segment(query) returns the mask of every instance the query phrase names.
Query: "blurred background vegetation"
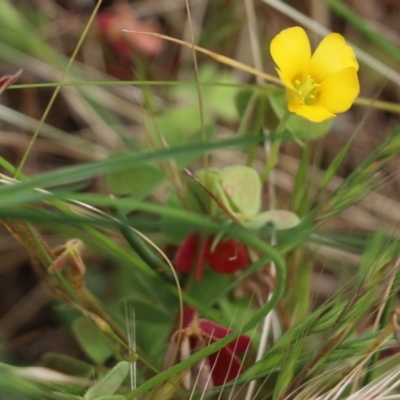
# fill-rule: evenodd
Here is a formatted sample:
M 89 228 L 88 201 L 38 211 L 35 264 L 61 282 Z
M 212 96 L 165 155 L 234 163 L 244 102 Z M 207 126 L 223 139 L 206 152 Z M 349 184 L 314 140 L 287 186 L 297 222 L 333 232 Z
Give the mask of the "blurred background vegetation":
M 203 118 L 199 117 L 198 93 L 192 50 L 161 38 L 122 31 L 129 30 L 159 33 L 189 42 L 254 67 L 252 35 L 261 53 L 258 62 L 265 72 L 276 75 L 269 51 L 270 40 L 284 28 L 298 24 L 308 28 L 314 49 L 319 42 L 318 25 L 342 34 L 361 54 L 359 75 L 362 100 L 333 121 L 328 134 L 301 146 L 294 141 L 284 141 L 274 177 L 278 209 L 290 209 L 301 218 L 312 215 L 311 220 L 278 239 L 280 253 L 286 257 L 288 277 L 278 319 L 288 333 L 272 350 L 265 363 L 247 373 L 241 384 L 257 376 L 261 391 L 252 398 L 281 398 L 298 376 L 302 383 L 330 369 L 350 368 L 355 362 L 332 362 L 301 377 L 301 369 L 328 337 L 344 348 L 333 356 L 337 361 L 368 353 L 380 327 L 383 331 L 397 302 L 397 258 L 400 217 L 397 129 L 399 124 L 400 82 L 399 0 L 306 0 L 302 1 L 190 0 L 190 22 L 185 0 L 103 0 L 91 24 L 89 22 L 97 3 L 92 0 L 0 0 L 0 75 L 9 75 L 23 69 L 18 81 L 0 96 L 0 151 L 2 173 L 11 178 L 21 166 L 18 177 L 28 185 L 8 192 L 0 190 L 0 218 L 17 218 L 32 223 L 50 248 L 55 249 L 74 237 L 86 244 L 82 254 L 86 267 L 85 282 L 123 331 L 134 307 L 137 348 L 159 372 L 178 311 L 177 291 L 167 284 L 127 244 L 122 227 L 90 209 L 67 211 L 56 201 L 77 198 L 123 220 L 155 242 L 171 259 L 188 230 L 183 217 L 177 216 L 167 207 L 176 205 L 170 194 L 189 184 L 181 169 L 199 170 L 203 166 L 198 147 L 204 127 L 210 150 L 216 141 L 235 139 L 241 123 L 241 93 L 254 90 L 259 82 L 248 72 L 229 67 L 197 52 Z M 6 367 L 47 366 L 75 377 L 92 378 L 94 373 L 102 375 L 125 356 L 110 338 L 81 316 L 79 310 L 49 295 L 48 287 L 32 266 L 32 254 L 6 229 L 0 231 L 0 356 L 5 377 L 0 379 L 8 398 L 54 398 L 55 387 L 22 375 L 22 369 L 10 372 Z M 188 295 L 209 318 L 218 317 L 225 325 L 240 328 L 247 316 L 252 285 L 207 271 L 201 285 Z M 212 151 L 211 165 L 220 168 L 247 162 L 239 144 L 234 150 L 221 147 Z M 380 358 L 389 360 L 388 365 L 374 364 L 376 376 L 382 376 L 399 362 L 397 345 L 392 340 Z M 57 390 L 79 395 L 88 384 L 77 381 L 58 383 Z M 130 155 L 156 149 L 161 151 L 154 159 L 130 159 Z M 266 158 L 262 148 L 257 149 L 253 167 L 260 172 Z M 156 373 L 143 365 L 139 373 L 139 385 Z M 174 153 L 163 155 L 166 142 L 169 149 L 187 145 L 187 153 Z M 375 320 L 379 306 L 385 307 L 385 318 L 377 327 Z M 39 187 L 56 194 L 49 199 L 31 189 Z M 249 368 L 253 363 L 256 345 L 243 363 Z M 322 394 L 335 384 L 334 378 L 320 385 Z M 296 356 L 296 367 L 286 360 L 290 348 Z M 259 287 L 262 301 L 267 299 L 268 285 Z M 268 203 L 268 190 L 263 190 L 263 204 Z M 119 199 L 113 208 L 110 192 Z M 58 82 L 62 82 L 57 96 L 52 100 Z M 345 310 L 341 321 L 335 320 L 340 310 Z M 188 221 L 193 230 L 199 220 Z M 253 338 L 256 344 L 261 340 L 258 332 Z M 189 398 L 188 394 L 177 394 L 175 398 Z M 277 378 L 276 368 L 286 371 Z M 250 2 L 256 13 L 249 12 Z M 365 385 L 373 380 L 366 376 Z

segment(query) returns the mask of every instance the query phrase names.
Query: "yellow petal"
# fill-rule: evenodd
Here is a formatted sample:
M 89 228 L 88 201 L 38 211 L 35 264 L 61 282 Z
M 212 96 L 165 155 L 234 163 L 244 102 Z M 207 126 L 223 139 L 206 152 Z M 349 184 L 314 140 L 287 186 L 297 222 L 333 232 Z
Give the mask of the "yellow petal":
M 347 111 L 351 106 L 359 93 L 360 88 L 356 70 L 352 66 L 330 76 L 322 82 L 319 88 L 319 95 L 317 100 L 317 104 L 327 109 L 333 113 L 341 113 Z
M 288 102 L 288 110 L 300 116 L 313 122 L 321 122 L 328 119 L 335 117 L 335 115 L 325 108 L 317 104 L 310 106 L 305 105 L 301 105 L 294 103 Z
M 295 88 L 292 82 L 288 77 L 288 76 L 283 73 L 278 69 L 276 67 L 276 70 L 279 76 L 285 87 L 295 90 Z
M 321 42 L 312 56 L 309 67 L 309 74 L 316 82 L 320 83 L 330 75 L 340 71 L 349 67 L 353 67 L 357 72 L 358 68 L 358 64 L 353 49 L 348 45 L 340 34 L 333 33 L 326 36 Z
M 304 100 L 303 96 L 297 91 L 289 88 L 287 90 L 287 95 L 288 103 L 299 105 L 304 105 Z
M 311 57 L 311 52 L 309 40 L 304 30 L 299 27 L 293 27 L 284 30 L 274 37 L 271 42 L 270 49 L 271 55 L 274 61 L 281 73 L 280 76 L 285 76 L 286 80 L 292 82 L 296 78 L 302 76 L 306 73 Z

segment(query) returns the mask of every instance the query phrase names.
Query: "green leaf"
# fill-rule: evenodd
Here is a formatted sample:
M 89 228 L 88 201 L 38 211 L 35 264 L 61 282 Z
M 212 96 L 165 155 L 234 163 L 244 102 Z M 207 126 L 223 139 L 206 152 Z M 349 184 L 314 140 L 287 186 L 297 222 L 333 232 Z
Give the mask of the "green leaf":
M 220 293 L 228 287 L 231 281 L 231 277 L 229 275 L 225 275 L 214 272 L 211 268 L 205 268 L 201 281 L 201 285 L 194 285 L 191 294 L 192 297 L 206 306 L 213 303 Z
M 144 162 L 160 161 L 169 158 L 179 158 L 183 157 L 192 159 L 206 152 L 223 148 L 242 146 L 248 144 L 259 142 L 261 138 L 234 138 L 213 143 L 204 143 L 198 142 L 179 146 L 172 148 L 128 153 L 116 158 L 111 158 L 97 162 L 87 163 L 57 170 L 41 174 L 21 182 L 11 185 L 6 185 L 0 186 L 1 208 L 14 207 L 23 204 L 29 204 L 51 197 L 48 193 L 31 192 L 35 188 L 50 188 L 68 183 L 81 181 L 95 176 L 117 171 L 122 171 L 133 165 L 141 164 Z
M 24 400 L 27 399 L 31 400 L 38 399 L 42 399 L 46 398 L 46 393 L 41 385 L 28 379 L 18 376 L 19 372 L 24 372 L 25 368 L 13 367 L 6 364 L 0 363 L 0 391 L 2 399 Z
M 53 353 L 50 352 L 45 354 L 42 358 L 42 362 L 43 366 L 56 371 L 73 376 L 87 377 L 87 378 L 91 376 L 93 370 L 93 366 L 85 362 L 63 354 Z
M 234 101 L 235 94 L 237 90 L 236 88 L 228 87 L 227 84 L 236 84 L 237 82 L 231 73 L 218 71 L 214 64 L 208 63 L 201 66 L 199 73 L 200 82 L 219 82 L 214 85 L 201 86 L 201 93 L 203 101 L 204 113 L 207 121 L 211 123 L 211 117 L 220 118 L 227 121 L 231 121 L 237 119 L 237 114 Z M 182 104 L 189 104 L 197 110 L 197 120 L 199 120 L 199 111 L 197 86 L 181 86 L 176 88 L 172 91 Z
M 248 110 L 251 104 L 256 101 L 257 97 L 258 97 L 256 92 L 252 89 L 248 88 L 238 91 L 235 97 L 235 104 L 238 112 L 241 118 L 241 119 L 245 116 L 246 110 Z
M 172 397 L 179 388 L 182 381 L 182 377 L 185 375 L 185 370 L 171 377 L 167 382 L 165 382 L 160 385 L 155 387 L 152 391 L 146 398 L 146 400 L 168 400 L 172 398 Z
M 136 329 L 136 341 L 141 350 L 152 363 L 154 365 L 162 365 L 165 356 L 166 346 L 170 338 L 173 327 L 173 318 L 168 323 L 162 322 L 158 323 L 140 322 L 140 329 Z M 178 305 L 177 303 L 174 308 L 177 309 Z
M 84 351 L 96 364 L 103 364 L 108 358 L 114 354 L 114 349 L 110 340 L 86 317 L 80 317 L 75 319 L 72 325 L 72 329 L 77 340 Z
M 88 400 L 95 400 L 101 398 L 105 399 L 103 397 L 112 395 L 116 392 L 124 380 L 129 370 L 129 363 L 125 361 L 122 361 L 115 366 L 111 371 L 86 392 L 85 397 Z
M 132 307 L 135 311 L 135 321 L 140 322 L 144 321 L 147 322 L 161 324 L 169 324 L 173 319 L 173 315 L 168 313 L 164 310 L 160 309 L 159 305 L 153 304 L 149 301 L 141 299 L 131 298 L 127 298 L 121 306 L 121 310 L 127 306 Z
M 143 198 L 150 194 L 153 189 L 160 184 L 161 184 L 164 179 L 164 174 L 156 166 L 149 164 L 139 164 L 122 171 L 113 172 L 105 175 L 105 183 L 109 191 L 116 195 L 136 195 L 135 197 Z
M 285 356 L 284 365 L 281 365 L 281 370 L 274 388 L 273 399 L 275 400 L 283 398 L 286 391 L 290 386 L 292 382 L 296 367 L 300 357 L 302 345 L 300 340 L 299 343 L 297 343 L 289 349 L 287 349 L 286 358 Z
M 233 166 L 225 168 L 221 172 L 221 181 L 222 187 L 229 200 L 231 201 L 236 208 L 237 215 L 240 220 L 248 220 L 255 216 L 259 210 L 261 205 L 261 181 L 257 172 L 252 168 L 244 166 Z
M 211 112 L 219 118 L 228 121 L 236 120 L 237 116 L 234 101 L 234 94 L 236 90 L 226 86 L 215 84 L 217 85 L 209 86 L 202 88 L 202 94 L 204 98 L 204 101 Z M 232 84 L 237 83 L 232 74 L 228 72 L 218 72 L 218 71 L 214 64 L 205 64 L 200 72 L 200 80 L 204 82 L 215 81 L 222 84 Z
M 236 100 L 236 104 L 241 117 L 240 125 L 237 131 L 237 135 L 250 136 L 259 136 L 261 133 L 264 126 L 273 131 L 278 125 L 278 120 L 271 108 L 268 98 L 269 92 L 266 88 L 254 90 L 247 89 L 238 93 Z M 243 148 L 243 151 L 248 151 L 248 155 L 246 165 L 251 166 L 256 156 L 256 151 L 258 144 L 255 144 L 250 147 Z
M 220 184 L 221 176 L 221 171 L 216 168 L 208 168 L 206 169 L 202 169 L 196 172 L 195 176 L 204 187 L 210 192 L 219 198 L 223 204 L 231 210 L 230 204 L 225 197 L 223 191 Z M 219 216 L 224 214 L 219 205 L 213 200 L 211 200 L 211 196 L 208 192 L 198 185 L 199 189 L 203 192 L 210 206 L 210 214 L 214 217 Z
M 300 223 L 300 219 L 297 215 L 290 211 L 284 210 L 270 210 L 259 214 L 252 220 L 245 224 L 245 226 L 251 229 L 259 229 L 267 225 L 273 229 L 277 230 L 281 230 L 290 229 L 296 226 Z
M 355 131 L 333 160 L 325 171 L 322 177 L 319 182 L 318 187 L 317 193 L 315 197 L 315 201 L 321 193 L 328 185 L 334 177 L 338 171 L 339 167 L 343 164 L 343 162 L 349 151 L 356 137 L 357 131 Z
M 165 147 L 165 141 L 170 147 L 192 142 L 199 139 L 198 134 L 201 130 L 201 121 L 197 103 L 195 106 L 188 105 L 172 108 L 162 114 L 157 116 L 148 124 L 153 140 L 158 148 L 162 148 Z M 179 159 L 175 159 L 176 164 L 181 169 L 193 161 L 193 157 L 189 155 L 185 155 Z M 211 121 L 206 115 L 205 117 L 204 123 L 207 128 L 210 125 Z M 207 129 L 206 131 L 208 139 L 213 136 L 213 130 Z
M 310 193 L 310 180 L 308 175 L 309 171 L 310 161 L 310 144 L 307 142 L 302 150 L 302 154 L 301 158 L 295 177 L 293 190 L 292 195 L 290 208 L 301 216 L 305 215 L 311 206 L 312 207 L 313 202 L 309 201 Z
M 244 89 L 239 92 L 238 93 L 235 99 L 236 106 L 241 117 L 241 122 L 238 131 L 239 134 L 253 134 L 260 131 L 264 123 L 271 131 L 276 129 L 279 123 L 279 120 L 272 110 L 268 100 L 271 91 L 268 87 L 264 87 L 261 89 Z M 272 91 L 276 91 L 275 87 Z
M 185 202 L 185 204 L 182 204 L 181 200 L 175 191 L 171 193 L 167 204 L 181 210 L 187 207 L 191 211 L 200 213 L 198 215 L 204 215 L 206 208 L 208 195 L 195 181 L 189 181 L 187 187 Z M 184 238 L 195 229 L 194 225 L 186 223 L 179 223 L 174 216 L 163 216 L 161 220 L 161 229 L 170 244 L 180 245 Z
M 59 393 L 57 392 L 55 393 L 56 397 L 54 398 L 58 399 L 69 400 L 85 400 L 84 397 L 78 395 L 74 395 L 65 393 Z
M 125 400 L 125 397 L 121 395 L 112 395 L 110 396 L 102 396 L 97 398 L 96 400 Z

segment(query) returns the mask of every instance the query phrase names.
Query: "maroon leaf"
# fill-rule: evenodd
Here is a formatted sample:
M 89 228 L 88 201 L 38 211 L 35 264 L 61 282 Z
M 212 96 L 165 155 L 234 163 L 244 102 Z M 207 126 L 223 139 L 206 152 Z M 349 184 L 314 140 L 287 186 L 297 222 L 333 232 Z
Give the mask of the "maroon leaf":
M 219 386 L 237 377 L 243 370 L 241 362 L 235 355 L 246 351 L 250 345 L 251 340 L 247 335 L 242 335 L 223 347 L 219 351 L 212 354 L 203 361 L 197 364 L 192 367 L 192 372 L 188 371 L 186 377 L 195 376 L 201 376 L 203 379 L 197 380 L 196 389 L 202 389 L 218 385 Z M 180 347 L 181 360 L 224 337 L 228 336 L 232 331 L 228 328 L 207 319 L 199 319 L 197 310 L 193 307 L 189 307 L 184 310 L 183 321 L 183 329 L 174 333 L 172 340 L 172 344 L 177 345 L 176 339 L 177 335 L 181 338 Z M 212 383 L 205 378 L 211 370 Z M 185 381 L 183 384 L 188 388 L 190 383 Z M 209 371 L 206 375 L 205 371 Z
M 220 240 L 215 248 L 207 253 L 206 259 L 212 269 L 216 272 L 223 274 L 229 274 L 248 266 L 250 261 L 246 247 L 240 243 L 235 239 Z
M 1 77 L 0 78 L 0 94 L 11 85 L 17 81 L 22 72 L 22 69 L 21 69 L 12 75 L 5 75 Z

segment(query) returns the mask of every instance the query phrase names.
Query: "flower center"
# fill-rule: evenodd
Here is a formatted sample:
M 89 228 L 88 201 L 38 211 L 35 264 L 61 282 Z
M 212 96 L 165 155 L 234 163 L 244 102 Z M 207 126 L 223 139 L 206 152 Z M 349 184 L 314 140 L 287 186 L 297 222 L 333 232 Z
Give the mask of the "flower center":
M 310 75 L 306 75 L 308 76 L 303 80 L 297 79 L 295 79 L 294 84 L 294 86 L 297 91 L 302 97 L 305 105 L 311 105 L 315 102 L 316 98 L 316 93 L 320 85 L 314 81 L 314 80 Z

